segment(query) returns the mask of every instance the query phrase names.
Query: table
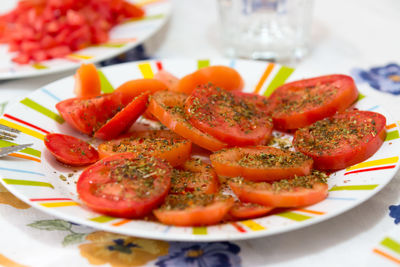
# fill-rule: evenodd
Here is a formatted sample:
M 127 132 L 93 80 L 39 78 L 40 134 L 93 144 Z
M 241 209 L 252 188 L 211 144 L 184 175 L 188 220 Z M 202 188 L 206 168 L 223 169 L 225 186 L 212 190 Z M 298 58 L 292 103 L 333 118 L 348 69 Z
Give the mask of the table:
M 132 239 L 72 224 L 40 212 L 21 202 L 0 186 L 0 223 L 2 235 L 0 243 L 0 266 L 89 266 L 93 265 L 116 266 L 138 266 L 147 264 L 161 266 L 315 266 L 392 266 L 400 264 L 400 226 L 395 223 L 400 221 L 400 213 L 395 214 L 395 206 L 400 204 L 400 172 L 380 193 L 361 205 L 333 219 L 302 229 L 265 238 L 236 242 L 224 242 L 199 244 Z M 393 0 L 336 1 L 316 0 L 311 54 L 293 66 L 312 70 L 314 74 L 337 73 L 360 73 L 360 69 L 368 72 L 373 67 L 384 67 L 391 63 L 400 63 L 398 28 L 400 24 L 400 2 Z M 174 7 L 171 19 L 163 29 L 144 44 L 145 54 L 153 58 L 173 58 L 177 57 L 212 58 L 222 56 L 217 29 L 217 14 L 215 0 L 173 0 Z M 0 102 L 15 102 L 36 89 L 50 82 L 74 73 L 71 71 L 48 76 L 0 82 Z M 360 84 L 368 96 L 372 97 L 389 111 L 399 124 L 400 120 L 400 96 L 381 92 L 366 85 L 365 81 Z M 200 252 L 189 259 L 185 253 L 190 249 Z M 393 204 L 392 217 L 388 208 Z M 400 77 L 400 69 L 393 81 Z M 128 245 L 127 241 L 141 246 Z M 398 90 L 400 91 L 400 83 L 397 79 Z

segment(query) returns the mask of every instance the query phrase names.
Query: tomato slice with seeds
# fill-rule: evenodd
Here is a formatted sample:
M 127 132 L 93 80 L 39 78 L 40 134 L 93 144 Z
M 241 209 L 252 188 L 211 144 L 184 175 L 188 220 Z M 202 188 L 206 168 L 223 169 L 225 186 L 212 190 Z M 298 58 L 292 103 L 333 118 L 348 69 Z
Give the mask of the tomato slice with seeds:
M 161 123 L 171 130 L 201 147 L 211 151 L 216 151 L 226 147 L 228 145 L 210 135 L 199 130 L 191 125 L 187 120 L 183 107 L 185 101 L 187 97 L 186 94 L 167 91 L 160 91 L 152 94 L 148 109 Z
M 122 138 L 105 142 L 98 146 L 98 150 L 101 158 L 120 153 L 129 152 L 136 154 L 137 156 L 142 155 L 158 157 L 167 161 L 173 166 L 177 166 L 182 164 L 190 157 L 191 149 L 191 142 L 185 139 L 171 131 L 167 130 L 150 130 L 146 131 L 141 131 L 129 133 Z
M 268 207 L 253 203 L 248 203 L 237 201 L 232 207 L 229 211 L 229 215 L 236 219 L 240 220 L 249 219 L 260 217 L 265 215 L 270 212 L 274 208 L 272 207 Z
M 44 143 L 46 147 L 53 155 L 57 160 L 65 164 L 72 166 L 82 166 L 89 165 L 95 163 L 99 159 L 99 155 L 96 149 L 92 146 L 86 142 L 75 137 L 57 133 L 51 133 L 46 135 L 44 139 Z
M 88 64 L 83 64 L 79 67 L 74 76 L 75 82 L 74 91 L 77 97 L 84 98 L 88 98 L 95 97 L 101 94 L 101 87 L 100 78 L 97 69 L 93 63 Z
M 170 184 L 172 169 L 170 165 L 163 160 L 153 157 L 138 157 L 131 153 L 124 153 L 115 155 L 102 159 L 82 172 L 77 183 L 77 191 L 80 199 L 90 208 L 95 211 L 106 215 L 127 218 L 141 218 L 149 213 L 163 202 L 170 188 Z
M 242 90 L 244 86 L 244 82 L 240 74 L 234 69 L 230 67 L 226 66 L 219 65 L 215 65 L 202 68 L 192 73 L 187 75 L 180 79 L 178 83 L 171 89 L 177 92 L 181 92 L 189 94 L 195 89 L 199 86 L 206 84 L 211 83 L 218 87 L 222 88 L 229 91 L 238 91 Z
M 146 110 L 148 101 L 149 92 L 144 92 L 132 100 L 129 104 L 116 114 L 96 131 L 93 136 L 104 140 L 109 140 L 118 137 L 122 133 L 129 129 L 129 128 L 143 113 Z
M 262 143 L 271 136 L 273 126 L 266 110 L 267 100 L 265 97 L 253 94 L 239 92 L 239 93 L 230 92 L 209 84 L 195 89 L 186 101 L 185 106 L 185 110 L 190 122 L 197 128 L 232 146 L 236 146 L 257 145 Z
M 79 98 L 73 98 L 64 100 L 56 104 L 56 108 L 67 123 L 79 131 L 85 134 L 92 135 L 111 118 L 121 110 L 125 105 L 121 94 L 117 93 L 113 93 L 109 94 L 105 94 L 94 98 L 85 99 Z
M 155 209 L 153 212 L 159 221 L 167 225 L 184 226 L 200 226 L 217 224 L 224 218 L 234 203 L 234 199 L 230 196 L 207 194 L 196 194 L 174 195 L 172 194 L 167 197 L 163 205 L 159 209 Z
M 299 152 L 285 151 L 277 148 L 265 146 L 257 146 L 255 147 L 238 147 L 222 150 L 210 155 L 210 159 L 214 168 L 218 175 L 223 176 L 235 177 L 240 176 L 252 181 L 272 181 L 292 178 L 295 176 L 299 176 L 308 175 L 311 171 L 313 162 L 311 158 Z
M 170 194 L 202 193 L 207 194 L 212 194 L 217 192 L 219 188 L 219 181 L 217 175 L 213 169 L 210 165 L 203 162 L 199 159 L 192 159 L 187 161 L 186 161 L 180 169 L 175 169 L 172 178 Z
M 283 130 L 297 129 L 311 124 L 314 122 L 333 115 L 337 112 L 343 111 L 356 101 L 358 96 L 358 91 L 354 82 L 350 76 L 342 75 L 328 75 L 314 78 L 297 81 L 285 84 L 279 87 L 273 92 L 269 98 L 270 104 L 270 109 L 272 116 L 274 127 Z
M 386 129 L 385 131 L 386 118 L 381 114 L 369 111 L 352 110 L 347 112 L 339 113 L 331 117 L 316 122 L 309 126 L 296 131 L 293 142 L 295 149 L 313 158 L 314 162 L 314 168 L 322 170 L 339 170 L 363 161 L 370 157 L 378 150 L 383 143 L 386 137 Z
M 242 178 L 232 178 L 228 183 L 231 189 L 242 202 L 248 202 L 270 207 L 300 207 L 314 204 L 321 201 L 327 197 L 328 193 L 328 186 L 326 183 L 327 175 L 318 171 L 314 171 L 310 175 L 304 176 L 297 176 L 292 179 L 276 181 L 272 183 L 262 182 L 255 182 L 247 181 Z

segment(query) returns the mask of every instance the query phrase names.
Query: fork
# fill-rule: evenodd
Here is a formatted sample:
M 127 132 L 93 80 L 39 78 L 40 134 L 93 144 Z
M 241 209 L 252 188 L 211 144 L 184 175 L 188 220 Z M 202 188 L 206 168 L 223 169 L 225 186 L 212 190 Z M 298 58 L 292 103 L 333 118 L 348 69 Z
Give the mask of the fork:
M 20 132 L 19 130 L 0 124 L 0 140 L 8 141 L 12 141 L 17 137 Z M 31 146 L 34 144 L 23 144 L 19 145 L 15 145 L 11 146 L 3 147 L 0 148 L 0 157 L 8 155 L 26 148 Z

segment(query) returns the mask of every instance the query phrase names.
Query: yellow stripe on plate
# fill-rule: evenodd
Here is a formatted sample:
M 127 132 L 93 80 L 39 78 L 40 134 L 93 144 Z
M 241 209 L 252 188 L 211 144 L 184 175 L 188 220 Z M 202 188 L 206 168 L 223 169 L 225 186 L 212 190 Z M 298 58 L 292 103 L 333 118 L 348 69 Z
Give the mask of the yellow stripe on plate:
M 68 202 L 60 202 L 44 203 L 40 203 L 40 205 L 48 208 L 67 207 L 65 206 L 79 206 L 79 203 L 71 201 L 66 201 Z
M 143 78 L 148 79 L 152 79 L 154 76 L 154 74 L 151 66 L 150 63 L 141 63 L 140 65 L 139 63 L 139 68 L 142 74 Z
M 399 158 L 398 156 L 394 157 L 393 157 L 376 160 L 369 161 L 360 163 L 352 166 L 346 169 L 348 171 L 364 168 L 369 167 L 379 166 L 380 165 L 393 164 L 398 162 Z
M 252 230 L 255 231 L 265 230 L 266 228 L 263 226 L 252 220 L 248 220 L 244 221 L 241 221 L 240 223 L 246 226 Z
M 71 54 L 67 56 L 67 58 L 81 60 L 88 60 L 94 58 L 94 56 L 87 55 L 77 54 Z
M 16 129 L 28 135 L 32 136 L 41 140 L 44 140 L 44 137 L 45 135 L 31 129 L 20 125 L 6 120 L 4 119 L 0 119 L 0 124 Z

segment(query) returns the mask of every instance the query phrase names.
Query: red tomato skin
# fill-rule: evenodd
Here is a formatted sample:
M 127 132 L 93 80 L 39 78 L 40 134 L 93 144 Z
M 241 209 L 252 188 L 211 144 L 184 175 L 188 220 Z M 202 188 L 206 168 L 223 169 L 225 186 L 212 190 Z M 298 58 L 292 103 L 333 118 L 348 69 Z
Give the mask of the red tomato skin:
M 56 108 L 67 123 L 79 131 L 85 134 L 92 135 L 96 131 L 125 106 L 123 103 L 122 95 L 117 93 L 113 93 L 111 94 L 106 94 L 93 98 L 88 99 L 74 98 L 64 100 L 56 104 Z
M 59 161 L 65 164 L 72 166 L 82 166 L 89 165 L 95 163 L 99 159 L 99 155 L 96 149 L 87 143 L 75 137 L 62 134 L 54 133 L 50 133 L 45 136 L 44 143 L 47 148 L 55 157 Z
M 265 146 L 254 146 L 256 147 L 233 148 L 219 151 L 209 156 L 214 168 L 218 175 L 232 177 L 242 177 L 247 180 L 256 182 L 263 181 L 277 181 L 277 180 L 293 178 L 295 176 L 302 176 L 310 174 L 314 162 L 310 159 L 306 160 L 300 165 L 284 167 L 270 167 L 266 168 L 248 167 L 241 166 L 240 164 L 231 164 L 238 159 L 241 152 L 246 153 L 256 154 L 259 152 L 276 155 L 286 155 L 287 153 L 277 148 Z M 224 159 L 224 157 L 232 157 L 228 158 Z
M 165 183 L 163 191 L 154 198 L 137 201 L 111 201 L 105 198 L 92 195 L 92 184 L 94 184 L 91 174 L 103 169 L 103 165 L 118 159 L 123 159 L 136 158 L 135 154 L 127 153 L 122 154 L 114 155 L 99 161 L 95 164 L 84 170 L 85 171 L 81 174 L 77 183 L 77 192 L 80 198 L 90 209 L 103 214 L 116 217 L 129 218 L 140 218 L 150 213 L 155 208 L 161 205 L 168 193 L 170 186 L 170 175 L 172 170 L 170 166 L 164 163 L 160 163 L 168 170 L 164 177 Z
M 313 189 L 303 188 L 300 189 L 296 188 L 292 191 L 287 192 L 287 191 L 277 194 L 271 191 L 259 190 L 255 190 L 251 188 L 244 186 L 239 186 L 233 182 L 229 182 L 229 185 L 232 190 L 241 201 L 244 202 L 256 203 L 264 206 L 288 208 L 289 207 L 301 207 L 311 205 L 319 202 L 326 198 L 328 194 L 328 185 L 320 183 L 314 184 Z
M 320 154 L 308 151 L 299 147 L 299 141 L 301 138 L 300 131 L 296 131 L 293 142 L 295 149 L 313 158 L 314 162 L 314 168 L 320 170 L 329 170 L 331 171 L 343 169 L 345 168 L 361 162 L 373 155 L 381 146 L 385 140 L 386 136 L 386 132 L 385 128 L 386 122 L 386 118 L 381 114 L 369 111 L 359 111 L 356 110 L 335 115 L 340 117 L 347 116 L 346 114 L 359 113 L 371 118 L 375 118 L 376 126 L 378 133 L 374 136 L 371 134 L 363 137 L 358 146 L 350 149 L 341 150 L 337 153 L 332 153 L 328 152 Z
M 250 203 L 236 202 L 229 212 L 229 215 L 238 220 L 250 219 L 260 217 L 265 215 L 270 212 L 274 208 L 272 207 L 268 207 L 252 203 Z
M 138 96 L 134 99 L 124 108 L 103 125 L 99 130 L 95 132 L 94 137 L 99 138 L 105 140 L 110 140 L 115 138 L 126 131 L 143 113 L 146 110 L 148 101 L 149 92 L 145 92 Z
M 358 94 L 358 90 L 353 80 L 350 76 L 336 74 L 338 75 L 330 75 L 296 81 L 282 85 L 275 90 L 269 98 L 270 104 L 270 111 L 272 114 L 273 123 L 275 128 L 283 130 L 289 130 L 301 128 L 311 124 L 314 122 L 333 115 L 337 112 L 343 111 L 349 107 L 357 100 Z M 278 114 L 274 112 L 280 105 L 276 102 L 290 90 L 296 90 L 325 83 L 333 83 L 338 89 L 338 91 L 332 100 L 321 105 L 305 111 L 299 111 L 286 114 Z

